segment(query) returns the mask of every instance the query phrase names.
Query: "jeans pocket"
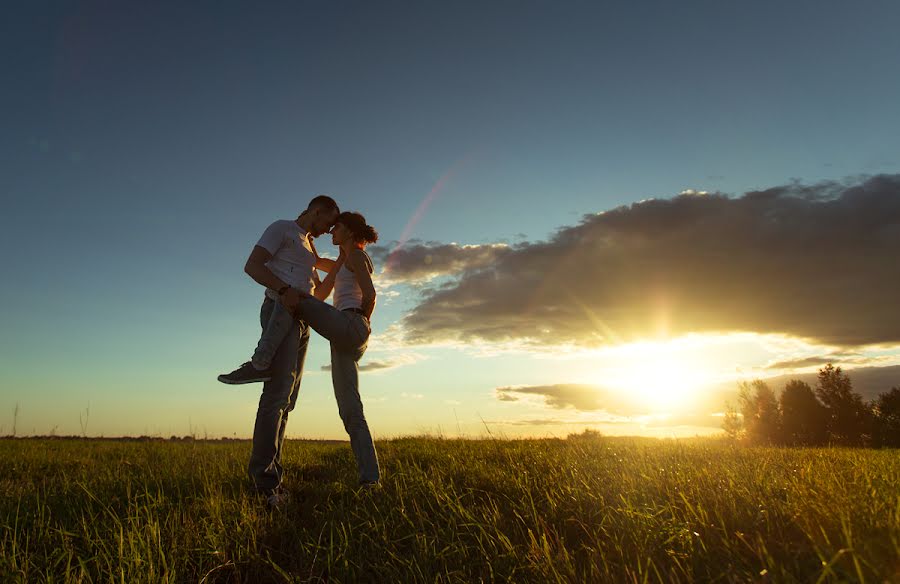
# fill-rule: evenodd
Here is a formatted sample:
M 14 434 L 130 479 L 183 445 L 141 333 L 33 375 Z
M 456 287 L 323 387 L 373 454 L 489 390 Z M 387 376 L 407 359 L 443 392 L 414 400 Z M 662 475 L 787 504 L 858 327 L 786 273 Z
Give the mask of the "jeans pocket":
M 362 315 L 354 314 L 353 315 L 351 326 L 356 346 L 364 346 L 367 342 L 371 332 L 367 320 Z

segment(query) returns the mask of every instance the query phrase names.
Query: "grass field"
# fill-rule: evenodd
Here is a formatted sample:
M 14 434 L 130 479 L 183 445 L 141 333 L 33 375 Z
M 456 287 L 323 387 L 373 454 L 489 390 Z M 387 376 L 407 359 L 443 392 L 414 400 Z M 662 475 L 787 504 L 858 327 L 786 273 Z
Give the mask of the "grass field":
M 498 441 L 415 438 L 378 442 L 384 476 L 383 488 L 370 492 L 356 490 L 348 444 L 290 441 L 286 452 L 287 486 L 295 497 L 282 511 L 270 512 L 245 488 L 244 469 L 251 445 L 247 442 L 190 442 L 11 439 L 0 440 L 0 578 L 4 582 L 452 582 L 511 581 L 522 582 L 837 581 L 900 582 L 900 452 L 887 450 L 743 448 L 712 440 L 664 441 L 582 435 L 563 440 Z

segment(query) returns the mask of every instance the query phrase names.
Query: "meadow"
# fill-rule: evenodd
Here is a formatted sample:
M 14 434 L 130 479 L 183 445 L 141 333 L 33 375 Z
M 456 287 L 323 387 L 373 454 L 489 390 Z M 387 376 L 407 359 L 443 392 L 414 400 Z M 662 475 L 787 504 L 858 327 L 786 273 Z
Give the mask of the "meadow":
M 246 488 L 244 469 L 251 445 L 247 441 L 125 441 L 74 439 L 0 439 L 0 582 L 690 582 L 765 582 L 900 582 L 900 456 L 898 451 L 833 448 L 804 449 L 744 447 L 717 440 L 665 440 L 604 437 L 589 433 L 562 439 L 520 440 L 455 440 L 419 437 L 377 442 L 385 480 L 378 490 L 358 490 L 349 444 L 289 440 L 286 452 L 287 486 L 293 498 L 282 510 L 270 511 Z

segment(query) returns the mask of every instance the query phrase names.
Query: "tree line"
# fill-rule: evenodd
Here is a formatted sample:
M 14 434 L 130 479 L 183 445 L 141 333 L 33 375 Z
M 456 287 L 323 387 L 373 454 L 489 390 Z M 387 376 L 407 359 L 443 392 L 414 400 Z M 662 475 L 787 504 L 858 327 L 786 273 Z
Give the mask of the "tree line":
M 900 447 L 900 388 L 894 387 L 868 403 L 853 389 L 850 377 L 840 368 L 829 364 L 819 370 L 815 388 L 800 380 L 790 380 L 778 396 L 763 380 L 740 383 L 737 407 L 731 406 L 726 411 L 723 428 L 730 437 L 755 444 L 805 446 L 831 445 L 877 447 Z

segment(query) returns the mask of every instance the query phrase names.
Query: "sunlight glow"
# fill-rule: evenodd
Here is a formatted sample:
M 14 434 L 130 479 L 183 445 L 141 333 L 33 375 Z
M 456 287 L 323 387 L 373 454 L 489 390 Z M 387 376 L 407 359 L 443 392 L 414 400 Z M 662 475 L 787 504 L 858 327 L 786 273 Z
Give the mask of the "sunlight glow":
M 667 412 L 687 405 L 699 396 L 700 391 L 714 381 L 713 364 L 706 362 L 687 345 L 678 341 L 638 342 L 615 348 L 616 364 L 611 369 L 598 372 L 595 382 L 601 385 L 626 392 L 638 402 L 649 407 L 654 412 Z

